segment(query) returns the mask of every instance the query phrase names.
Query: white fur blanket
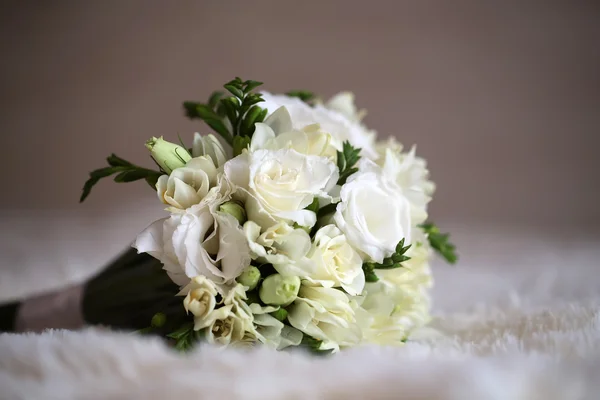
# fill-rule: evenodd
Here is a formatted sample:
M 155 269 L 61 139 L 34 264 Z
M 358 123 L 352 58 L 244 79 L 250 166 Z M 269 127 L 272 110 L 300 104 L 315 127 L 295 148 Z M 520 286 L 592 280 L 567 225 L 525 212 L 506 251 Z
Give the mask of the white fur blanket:
M 544 236 L 503 231 L 494 234 L 456 235 L 464 257 L 459 267 L 436 266 L 435 310 L 436 320 L 431 326 L 439 333 L 416 339 L 401 348 L 357 348 L 326 359 L 303 354 L 278 353 L 266 350 L 224 351 L 204 346 L 188 356 L 175 353 L 156 340 L 143 339 L 131 335 L 90 329 L 78 332 L 49 331 L 40 335 L 0 335 L 0 399 L 165 399 L 169 398 L 318 399 L 356 398 L 449 399 L 596 399 L 600 397 L 600 299 L 599 248 L 594 241 L 551 234 Z

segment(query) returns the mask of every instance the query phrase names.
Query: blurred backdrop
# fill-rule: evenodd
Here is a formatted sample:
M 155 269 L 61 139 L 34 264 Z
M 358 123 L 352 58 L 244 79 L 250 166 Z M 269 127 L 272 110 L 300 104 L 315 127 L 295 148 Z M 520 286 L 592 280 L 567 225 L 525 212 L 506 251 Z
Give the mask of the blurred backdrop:
M 599 139 L 600 131 L 600 6 L 594 1 L 299 1 L 12 1 L 0 1 L 0 104 L 4 195 L 0 197 L 1 262 L 4 297 L 23 295 L 6 283 L 17 277 L 35 277 L 40 289 L 60 281 L 55 275 L 39 278 L 40 271 L 58 271 L 58 276 L 78 281 L 120 251 L 154 218 L 162 215 L 162 208 L 144 182 L 119 186 L 109 181 L 101 182 L 83 206 L 77 202 L 88 171 L 103 166 L 105 157 L 113 152 L 138 164 L 152 165 L 143 143 L 149 137 L 162 135 L 173 140 L 207 130 L 205 126 L 183 118 L 182 100 L 205 100 L 210 92 L 235 76 L 267 82 L 264 89 L 276 92 L 305 88 L 327 97 L 343 89 L 355 92 L 358 106 L 369 110 L 365 122 L 383 136 L 393 135 L 406 145 L 418 144 L 418 153 L 427 159 L 438 189 L 430 214 L 440 225 L 465 231 L 507 229 L 526 238 L 553 231 L 561 235 L 595 231 L 600 225 Z M 469 256 L 469 235 L 458 238 Z

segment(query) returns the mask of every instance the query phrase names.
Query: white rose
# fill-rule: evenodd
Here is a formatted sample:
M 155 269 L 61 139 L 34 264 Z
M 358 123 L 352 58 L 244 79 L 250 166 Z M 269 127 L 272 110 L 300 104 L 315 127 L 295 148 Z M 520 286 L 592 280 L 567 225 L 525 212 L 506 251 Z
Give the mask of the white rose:
M 255 124 L 255 131 L 253 135 L 250 147 L 251 151 L 255 151 L 261 149 L 276 150 L 283 149 L 293 149 L 302 154 L 308 155 L 325 156 L 335 161 L 337 157 L 337 150 L 341 150 L 341 143 L 333 141 L 331 135 L 320 128 L 319 124 L 314 124 L 303 127 L 300 129 L 293 129 L 290 115 L 285 107 L 281 107 L 273 113 L 262 123 Z
M 248 219 L 253 221 L 266 228 L 275 224 L 279 221 L 294 222 L 301 226 L 312 227 L 316 221 L 316 213 L 304 209 L 311 204 L 315 198 L 330 198 L 327 192 L 332 189 L 337 181 L 339 174 L 336 165 L 325 157 L 321 157 L 301 154 L 291 149 L 273 151 L 265 150 L 260 150 L 253 152 L 245 152 L 229 161 L 225 165 L 225 174 L 236 186 L 248 195 L 245 200 Z
M 173 170 L 170 175 L 163 175 L 159 177 L 156 186 L 159 199 L 164 203 L 170 205 L 169 210 L 171 211 L 184 210 L 196 204 L 200 203 L 208 193 L 210 189 L 216 185 L 218 176 L 216 167 L 210 158 L 203 156 L 194 158 L 187 162 L 185 166 Z
M 334 106 L 330 109 L 326 105 L 318 104 L 311 106 L 296 97 L 291 97 L 283 95 L 276 95 L 265 92 L 261 92 L 265 101 L 259 105 L 267 109 L 269 113 L 273 113 L 282 106 L 285 106 L 289 113 L 296 129 L 317 123 L 325 132 L 329 132 L 337 144 L 347 140 L 355 147 L 362 149 L 361 154 L 364 157 L 373 159 L 377 158 L 377 153 L 375 150 L 375 143 L 376 133 L 368 129 L 359 122 L 347 116 L 345 112 L 341 112 Z
M 191 207 L 180 213 L 174 213 L 170 217 L 156 221 L 138 236 L 134 245 L 140 252 L 145 252 L 160 260 L 175 283 L 185 285 L 189 279 L 202 274 L 219 283 L 232 282 L 250 263 L 250 250 L 244 234 L 236 218 L 229 214 L 218 211 L 218 206 L 231 198 L 226 180 L 222 179 L 220 185 L 212 189 L 202 202 Z
M 318 230 L 315 235 L 312 248 L 307 257 L 314 266 L 314 272 L 304 277 L 313 283 L 317 283 L 325 287 L 342 287 L 349 295 L 357 295 L 361 293 L 365 284 L 365 278 L 362 266 L 362 260 L 360 256 L 347 241 L 345 235 L 334 225 L 326 225 Z
M 202 136 L 195 132 L 192 149 L 192 155 L 195 157 L 205 156 L 210 158 L 215 166 L 218 168 L 223 165 L 224 165 L 228 158 L 226 153 L 220 141 L 212 134 Z
M 281 222 L 266 229 L 261 232 L 261 227 L 252 221 L 247 221 L 243 227 L 253 258 L 261 262 L 273 264 L 276 270 L 286 276 L 299 276 L 304 271 L 303 267 L 297 266 L 305 257 L 311 247 L 311 239 L 308 233 L 304 229 L 298 228 L 295 229 L 286 223 Z
M 402 190 L 411 205 L 411 213 L 414 224 L 419 224 L 423 222 L 427 219 L 427 206 L 435 189 L 434 183 L 429 180 L 429 173 L 425 160 L 416 156 L 414 147 L 407 153 L 403 153 L 393 148 L 393 146 L 385 149 L 381 158 L 376 162 L 382 167 L 384 175 L 395 182 Z
M 360 328 L 356 323 L 354 308 L 348 296 L 342 291 L 331 288 L 302 286 L 297 299 L 289 309 L 288 320 L 293 327 L 314 338 L 322 341 L 320 349 L 338 351 L 340 347 L 353 346 L 360 342 L 361 338 Z
M 407 254 L 411 259 L 403 263 L 403 267 L 389 270 L 376 270 L 380 281 L 366 284 L 364 301 L 357 313 L 357 320 L 363 331 L 363 340 L 368 343 L 384 345 L 401 345 L 412 332 L 428 323 L 431 319 L 429 312 L 431 304 L 429 289 L 432 285 L 432 278 L 429 263 L 432 251 L 426 241 L 419 240 L 408 250 Z
M 346 236 L 349 242 L 353 247 L 362 252 L 366 259 L 381 263 L 383 259 L 394 253 L 397 245 L 404 238 L 406 244 L 410 243 L 411 228 L 410 205 L 398 186 L 384 177 L 378 167 L 367 159 L 360 162 L 360 170 L 349 178 L 348 182 L 342 186 L 340 195 L 341 201 L 337 206 L 334 216 L 335 223 Z
M 183 302 L 185 310 L 192 313 L 195 318 L 195 330 L 202 329 L 196 326 L 202 326 L 202 321 L 208 317 L 214 310 L 217 304 L 216 297 L 219 292 L 216 285 L 210 280 L 204 276 L 195 276 L 192 280 L 178 295 L 186 295 L 186 296 Z

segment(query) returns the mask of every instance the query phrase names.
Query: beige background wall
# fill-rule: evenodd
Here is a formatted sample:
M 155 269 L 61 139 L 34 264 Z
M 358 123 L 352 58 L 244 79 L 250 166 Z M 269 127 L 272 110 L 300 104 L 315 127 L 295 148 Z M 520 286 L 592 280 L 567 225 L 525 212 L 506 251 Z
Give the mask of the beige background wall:
M 137 163 L 150 163 L 142 143 L 150 136 L 184 137 L 204 128 L 183 118 L 180 105 L 184 99 L 205 99 L 209 92 L 236 75 L 266 81 L 268 90 L 309 89 L 328 95 L 345 88 L 355 91 L 359 105 L 370 110 L 366 122 L 383 135 L 394 135 L 407 144 L 418 143 L 419 153 L 428 159 L 439 190 L 431 212 L 436 219 L 489 224 L 504 223 L 594 226 L 600 222 L 599 148 L 600 124 L 600 7 L 593 1 L 428 2 L 406 1 L 47 1 L 4 1 L 0 3 L 0 129 L 4 194 L 0 198 L 4 216 L 17 209 L 74 212 L 101 217 L 115 206 L 145 204 L 154 200 L 145 184 L 118 185 L 107 182 L 98 186 L 86 205 L 76 205 L 87 171 L 103 165 L 103 158 L 113 151 Z M 130 215 L 137 227 L 149 221 Z

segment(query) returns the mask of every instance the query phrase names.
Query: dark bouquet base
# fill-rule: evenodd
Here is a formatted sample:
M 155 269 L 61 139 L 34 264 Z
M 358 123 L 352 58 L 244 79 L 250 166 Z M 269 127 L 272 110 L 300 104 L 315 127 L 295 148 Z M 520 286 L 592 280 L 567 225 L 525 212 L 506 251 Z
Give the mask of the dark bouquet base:
M 133 248 L 124 252 L 113 261 L 101 272 L 86 283 L 83 291 L 82 310 L 84 319 L 87 324 L 105 326 L 115 330 L 138 331 L 142 333 L 154 333 L 160 335 L 164 335 L 177 329 L 189 321 L 182 304 L 182 298 L 177 295 L 179 288 L 171 280 L 162 268 L 162 264 L 156 259 L 145 253 L 139 254 Z

